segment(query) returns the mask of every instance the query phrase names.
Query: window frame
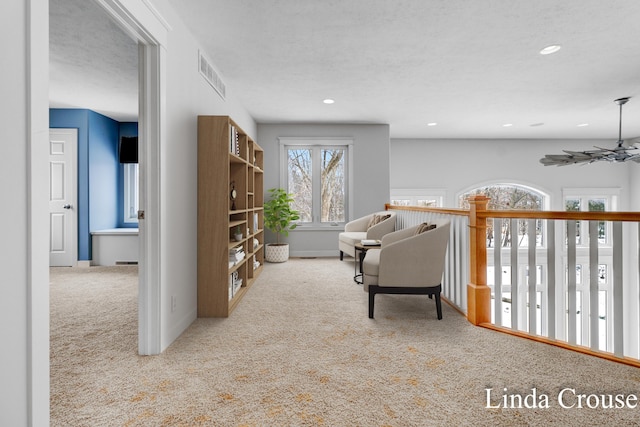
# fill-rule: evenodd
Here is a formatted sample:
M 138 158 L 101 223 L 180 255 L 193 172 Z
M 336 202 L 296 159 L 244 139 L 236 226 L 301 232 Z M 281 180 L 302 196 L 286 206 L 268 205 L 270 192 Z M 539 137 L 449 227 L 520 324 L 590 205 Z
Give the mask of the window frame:
M 310 148 L 314 149 L 331 148 L 344 148 L 346 152 L 345 166 L 347 170 L 345 172 L 345 189 L 346 193 L 345 202 L 345 218 L 344 222 L 323 223 L 319 222 L 320 214 L 319 210 L 320 206 L 319 200 L 320 194 L 315 187 L 315 177 L 313 182 L 312 211 L 312 222 L 296 222 L 297 226 L 295 230 L 323 230 L 339 228 L 351 220 L 351 206 L 353 206 L 353 164 L 354 160 L 353 151 L 354 142 L 353 138 L 347 137 L 279 137 L 279 186 L 284 189 L 288 189 L 288 148 Z M 313 170 L 314 178 L 319 171 Z
M 139 209 L 139 168 L 138 163 L 126 163 L 121 165 L 123 166 L 123 222 L 126 224 L 137 224 L 138 220 L 137 213 Z

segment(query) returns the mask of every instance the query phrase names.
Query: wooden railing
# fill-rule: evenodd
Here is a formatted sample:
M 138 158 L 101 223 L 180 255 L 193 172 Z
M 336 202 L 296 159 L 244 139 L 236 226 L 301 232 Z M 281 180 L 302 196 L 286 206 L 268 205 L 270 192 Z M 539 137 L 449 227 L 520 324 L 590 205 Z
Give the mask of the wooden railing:
M 449 217 L 452 221 L 450 245 L 443 283 L 443 296 L 465 314 L 471 323 L 633 365 L 640 366 L 640 249 L 640 212 L 607 212 L 487 210 L 489 198 L 474 195 L 469 201 L 470 210 L 410 207 L 386 205 L 397 213 L 398 227 L 403 228 L 437 217 Z

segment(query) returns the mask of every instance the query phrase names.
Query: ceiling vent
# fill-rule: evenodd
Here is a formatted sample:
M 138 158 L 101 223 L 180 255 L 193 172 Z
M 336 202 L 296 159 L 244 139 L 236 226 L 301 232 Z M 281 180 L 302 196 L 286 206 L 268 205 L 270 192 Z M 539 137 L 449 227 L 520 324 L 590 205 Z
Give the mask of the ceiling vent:
M 216 91 L 220 95 L 222 99 L 226 99 L 226 87 L 218 74 L 211 64 L 211 62 L 205 57 L 201 51 L 199 51 L 199 72 L 204 78 Z

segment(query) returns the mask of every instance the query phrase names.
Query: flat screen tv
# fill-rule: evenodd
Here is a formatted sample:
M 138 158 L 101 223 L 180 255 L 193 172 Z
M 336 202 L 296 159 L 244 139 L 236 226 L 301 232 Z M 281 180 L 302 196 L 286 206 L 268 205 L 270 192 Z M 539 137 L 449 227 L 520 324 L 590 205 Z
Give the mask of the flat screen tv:
M 134 137 L 121 137 L 120 141 L 119 150 L 119 163 L 138 163 L 138 136 Z

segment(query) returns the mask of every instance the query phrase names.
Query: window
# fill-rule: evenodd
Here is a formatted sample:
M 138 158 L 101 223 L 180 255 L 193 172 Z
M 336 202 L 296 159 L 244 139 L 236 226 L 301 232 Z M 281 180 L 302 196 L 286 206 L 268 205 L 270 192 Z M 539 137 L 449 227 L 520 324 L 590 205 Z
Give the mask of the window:
M 351 158 L 352 141 L 344 139 L 324 139 L 280 138 L 281 157 L 282 161 L 281 180 L 283 188 L 293 195 L 294 201 L 293 208 L 300 212 L 299 226 L 315 226 L 320 227 L 335 226 L 346 223 L 349 218 L 348 214 L 350 187 L 349 175 Z
M 475 195 L 484 195 L 490 198 L 488 208 L 502 210 L 508 209 L 527 210 L 543 210 L 546 203 L 546 195 L 531 188 L 515 184 L 495 184 L 471 190 L 459 196 L 459 207 L 469 209 L 468 197 Z M 510 247 L 513 243 L 519 246 L 528 246 L 528 232 L 529 222 L 525 220 L 518 220 L 516 230 L 511 230 L 510 221 L 505 219 L 501 221 L 501 229 L 494 234 L 493 221 L 489 222 L 487 229 L 487 247 Z M 538 220 L 535 223 L 536 231 L 536 246 L 542 246 L 543 242 L 542 221 Z
M 445 190 L 433 189 L 391 189 L 391 204 L 398 206 L 408 206 L 431 207 L 444 207 L 443 202 L 445 194 Z
M 616 211 L 617 189 L 564 189 L 564 210 L 569 211 Z M 588 221 L 576 221 L 576 245 L 588 245 Z M 599 244 L 609 244 L 610 229 L 610 224 L 602 221 L 598 223 L 598 240 Z
M 138 164 L 136 163 L 123 163 L 124 171 L 124 204 L 123 202 L 124 210 L 124 223 L 138 223 L 137 215 L 138 209 Z

